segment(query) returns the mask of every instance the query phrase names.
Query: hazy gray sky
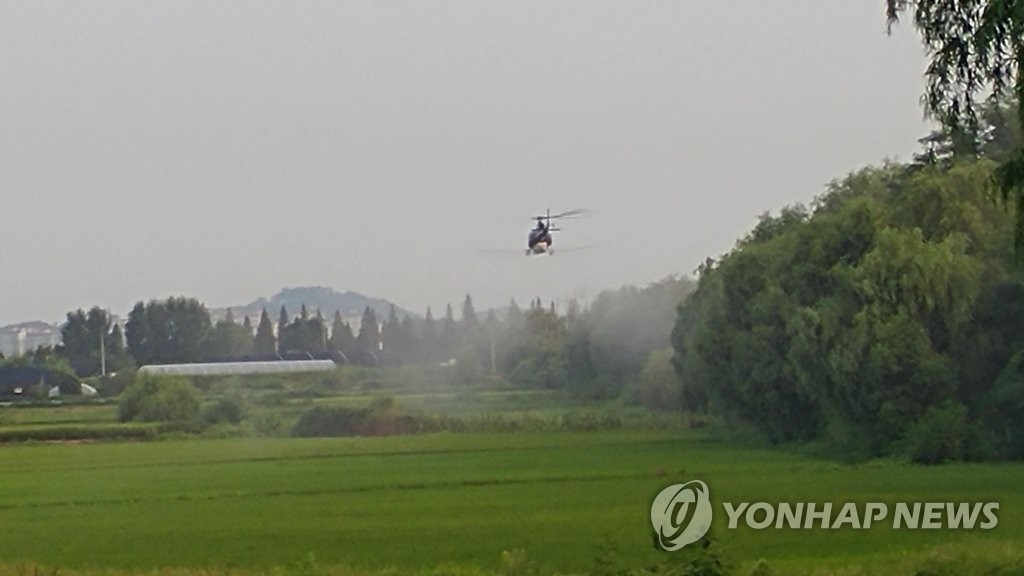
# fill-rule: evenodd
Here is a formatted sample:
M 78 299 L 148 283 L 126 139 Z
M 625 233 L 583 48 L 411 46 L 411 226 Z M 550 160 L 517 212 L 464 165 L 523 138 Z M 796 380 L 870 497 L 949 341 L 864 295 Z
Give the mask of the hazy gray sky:
M 915 32 L 905 25 L 886 37 L 882 1 L 748 0 L 727 2 L 477 1 L 258 2 L 254 1 L 78 2 L 4 1 L 0 19 L 0 324 L 31 319 L 58 320 L 70 309 L 100 304 L 122 314 L 137 300 L 185 294 L 215 306 L 243 303 L 288 286 L 315 284 L 384 297 L 413 310 L 459 303 L 468 291 L 481 308 L 534 298 L 588 297 L 624 283 L 646 284 L 727 251 L 763 211 L 813 199 L 830 179 L 886 157 L 908 159 L 926 129 L 919 104 L 924 60 Z M 592 250 L 538 258 L 521 257 L 531 214 L 547 209 L 590 208 L 593 216 L 565 224 L 555 248 L 600 243 Z M 509 256 L 481 252 L 508 248 Z

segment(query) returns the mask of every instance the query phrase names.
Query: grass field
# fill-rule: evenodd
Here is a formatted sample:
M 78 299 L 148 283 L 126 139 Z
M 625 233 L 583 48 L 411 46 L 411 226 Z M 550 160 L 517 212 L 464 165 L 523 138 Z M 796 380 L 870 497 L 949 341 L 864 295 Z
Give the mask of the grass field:
M 854 571 L 896 565 L 944 549 L 993 555 L 1016 554 L 1024 536 L 1024 465 L 959 463 L 929 469 L 889 461 L 848 466 L 795 454 L 725 445 L 693 432 L 617 431 L 578 433 L 443 434 L 384 438 L 310 439 L 269 438 L 80 444 L 14 444 L 0 447 L 0 572 L 16 573 L 31 565 L 85 573 L 173 567 L 261 572 L 282 566 L 347 566 L 356 570 L 435 573 L 440 565 L 512 572 L 502 561 L 502 552 L 519 548 L 544 569 L 586 574 L 603 542 L 613 544 L 620 565 L 635 569 L 665 559 L 651 545 L 649 513 L 652 496 L 670 483 L 697 478 L 709 484 L 716 511 L 714 529 L 719 545 L 742 574 L 763 557 L 777 570 L 807 572 L 828 568 Z M 869 530 L 728 530 L 720 501 L 919 502 L 946 501 L 1000 501 L 999 526 L 991 531 L 893 530 L 881 525 Z

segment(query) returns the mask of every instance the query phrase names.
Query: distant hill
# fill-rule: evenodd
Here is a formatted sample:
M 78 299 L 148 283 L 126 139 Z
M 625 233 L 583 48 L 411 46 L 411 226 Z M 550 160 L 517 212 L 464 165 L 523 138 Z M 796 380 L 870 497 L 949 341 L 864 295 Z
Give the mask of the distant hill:
M 313 316 L 318 310 L 329 322 L 338 310 L 346 321 L 355 320 L 357 324 L 367 306 L 374 310 L 381 322 L 386 319 L 392 302 L 381 298 L 376 298 L 349 291 L 342 293 L 328 287 L 294 287 L 284 289 L 269 298 L 262 297 L 248 304 L 230 307 L 233 315 L 237 321 L 248 314 L 254 324 L 258 320 L 262 310 L 266 309 L 272 320 L 276 322 L 282 305 L 286 308 L 290 317 L 298 315 L 302 305 L 306 306 L 309 313 Z M 396 305 L 395 306 L 399 319 L 406 315 L 415 319 L 420 316 Z M 227 308 L 210 309 L 214 318 L 221 318 L 226 314 Z

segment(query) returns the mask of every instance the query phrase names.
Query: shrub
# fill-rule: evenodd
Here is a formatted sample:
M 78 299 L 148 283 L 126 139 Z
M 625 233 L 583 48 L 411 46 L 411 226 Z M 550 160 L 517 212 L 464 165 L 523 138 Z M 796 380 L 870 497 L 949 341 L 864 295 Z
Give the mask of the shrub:
M 293 435 L 303 437 L 360 436 L 382 436 L 418 433 L 443 430 L 444 421 L 436 418 L 406 414 L 399 409 L 392 396 L 378 396 L 365 408 L 356 408 L 341 406 L 321 406 L 312 408 L 302 415 L 293 430 Z
M 680 405 L 680 385 L 678 377 L 671 363 L 673 352 L 669 347 L 652 352 L 646 360 L 637 380 L 636 387 L 637 401 L 648 409 L 658 411 L 668 411 L 677 410 Z
M 286 427 L 284 422 L 278 414 L 268 412 L 256 416 L 251 419 L 251 424 L 257 435 L 266 437 L 281 436 L 286 435 Z
M 699 543 L 688 547 L 677 553 L 669 553 L 669 558 L 656 573 L 662 576 L 722 576 L 733 573 L 733 562 L 730 556 L 722 549 L 713 533 L 709 532 Z
M 257 399 L 258 405 L 269 407 L 280 407 L 287 404 L 287 398 L 285 394 L 280 392 L 270 392 Z
M 322 389 L 330 391 L 338 391 L 343 390 L 349 386 L 348 382 L 343 370 L 339 368 L 337 368 L 331 371 L 323 373 L 319 380 L 319 385 Z
M 517 387 L 551 389 L 564 386 L 567 380 L 566 364 L 562 355 L 555 353 L 548 353 L 528 357 L 516 364 L 508 376 L 509 381 Z
M 97 381 L 97 390 L 101 397 L 114 397 L 119 395 L 132 385 L 136 377 L 136 371 L 132 369 L 126 369 L 109 376 L 99 377 Z
M 1003 458 L 1012 459 L 1024 459 L 1024 354 L 1018 353 L 1005 368 L 985 401 L 988 427 L 992 432 L 994 442 Z
M 613 414 L 605 413 L 601 413 L 585 410 L 574 410 L 563 414 L 561 422 L 562 428 L 569 431 L 589 431 L 608 430 L 620 428 L 623 425 L 621 419 Z
M 234 424 L 239 424 L 244 417 L 245 409 L 243 401 L 240 398 L 232 396 L 221 399 L 215 403 L 206 407 L 203 413 L 203 421 L 209 424 L 227 423 Z
M 152 424 L 118 424 L 104 424 L 56 425 L 41 427 L 15 427 L 0 430 L 0 443 L 36 441 L 118 440 L 150 440 L 156 438 L 159 430 Z
M 280 378 L 268 375 L 248 376 L 244 381 L 244 387 L 251 390 L 269 390 L 278 391 L 286 388 L 285 382 Z
M 958 402 L 947 401 L 942 404 L 929 408 L 927 412 L 912 425 L 905 440 L 910 459 L 915 463 L 928 464 L 937 464 L 950 460 L 977 460 L 982 458 L 986 452 L 983 440 L 983 434 L 979 425 L 968 418 L 967 408 Z
M 455 377 L 458 384 L 464 386 L 468 386 L 476 383 L 482 380 L 485 374 L 484 366 L 479 355 L 473 348 L 467 348 L 456 354 Z
M 504 550 L 501 555 L 501 559 L 503 567 L 502 574 L 505 576 L 533 576 L 540 573 L 535 563 L 529 560 L 527 553 L 522 549 Z
M 121 421 L 142 421 L 146 422 L 195 420 L 199 413 L 200 405 L 198 394 L 195 389 L 186 379 L 148 375 L 140 375 L 135 382 L 122 393 L 119 405 L 119 417 Z

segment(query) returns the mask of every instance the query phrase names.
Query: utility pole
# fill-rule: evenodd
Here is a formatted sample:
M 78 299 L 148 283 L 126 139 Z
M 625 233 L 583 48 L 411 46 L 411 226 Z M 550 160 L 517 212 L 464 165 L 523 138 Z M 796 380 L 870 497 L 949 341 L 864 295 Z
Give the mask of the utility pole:
M 104 330 L 101 331 L 100 338 L 101 374 L 102 378 L 106 376 L 106 368 L 105 347 L 105 343 L 106 329 L 104 326 Z
M 495 348 L 495 340 L 494 327 L 490 325 L 489 329 L 490 341 L 490 349 L 491 371 L 493 375 L 497 373 L 496 367 Z

